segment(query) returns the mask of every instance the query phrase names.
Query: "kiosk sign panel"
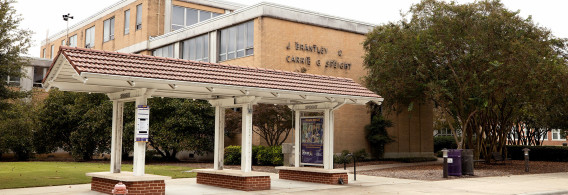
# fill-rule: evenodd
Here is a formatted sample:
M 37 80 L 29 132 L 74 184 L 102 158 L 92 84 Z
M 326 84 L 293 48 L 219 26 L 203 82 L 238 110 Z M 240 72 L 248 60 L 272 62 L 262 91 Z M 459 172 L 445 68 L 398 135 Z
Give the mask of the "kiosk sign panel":
M 137 115 L 136 122 L 135 127 L 136 125 L 135 138 L 136 142 L 148 142 L 149 134 L 149 107 L 146 105 L 138 105 L 137 108 Z
M 323 117 L 307 117 L 301 119 L 301 131 L 300 135 L 301 139 L 301 163 L 314 164 L 323 164 Z

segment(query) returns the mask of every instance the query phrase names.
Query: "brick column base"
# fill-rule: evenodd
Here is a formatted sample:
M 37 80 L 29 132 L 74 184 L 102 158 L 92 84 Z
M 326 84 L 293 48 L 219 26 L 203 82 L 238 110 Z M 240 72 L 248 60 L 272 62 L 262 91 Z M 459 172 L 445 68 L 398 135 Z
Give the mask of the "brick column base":
M 328 184 L 339 184 L 339 178 L 343 179 L 344 184 L 348 184 L 348 177 L 347 173 L 328 173 L 312 172 L 304 171 L 284 170 L 279 170 L 279 179 L 293 180 L 298 181 L 317 183 Z
M 197 172 L 197 183 L 202 184 L 216 186 L 226 188 L 248 191 L 269 190 L 271 186 L 270 176 L 264 176 L 244 177 L 225 175 L 217 174 L 203 173 Z
M 128 191 L 128 195 L 165 195 L 165 184 L 163 180 L 157 180 L 155 181 L 143 181 L 123 182 L 126 186 Z M 112 189 L 113 191 L 115 185 L 120 181 L 116 180 L 106 179 L 104 178 L 92 177 L 91 188 L 92 191 L 95 191 L 108 194 L 112 194 Z

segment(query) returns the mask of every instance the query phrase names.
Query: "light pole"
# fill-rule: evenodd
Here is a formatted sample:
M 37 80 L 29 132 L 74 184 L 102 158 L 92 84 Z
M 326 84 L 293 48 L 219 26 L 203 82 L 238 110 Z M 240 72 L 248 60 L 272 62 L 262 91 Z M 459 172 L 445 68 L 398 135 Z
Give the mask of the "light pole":
M 67 30 L 66 41 L 66 45 L 69 46 L 69 41 L 70 43 L 68 34 L 69 30 L 68 23 L 69 23 L 69 19 L 73 19 L 73 16 L 69 15 L 71 14 L 69 13 L 65 15 L 62 15 L 63 19 L 63 20 L 67 22 Z
M 443 153 L 443 178 L 448 178 L 448 151 L 445 147 L 442 151 Z

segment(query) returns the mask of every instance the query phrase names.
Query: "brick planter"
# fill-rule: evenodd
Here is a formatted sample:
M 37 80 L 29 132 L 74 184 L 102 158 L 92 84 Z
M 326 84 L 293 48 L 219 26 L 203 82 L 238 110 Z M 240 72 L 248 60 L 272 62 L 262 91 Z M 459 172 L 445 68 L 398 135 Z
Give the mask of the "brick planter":
M 93 191 L 95 191 L 108 194 L 112 194 L 112 191 L 117 183 L 121 182 L 126 185 L 127 190 L 129 195 L 165 195 L 165 185 L 164 180 L 171 177 L 152 175 L 146 174 L 146 175 L 137 177 L 133 176 L 131 172 L 116 173 L 102 172 L 100 173 L 87 173 L 87 176 L 92 176 L 91 189 Z
M 276 167 L 279 171 L 279 179 L 293 180 L 298 181 L 317 183 L 328 184 L 340 184 L 338 179 L 342 178 L 344 184 L 348 184 L 348 178 L 347 171 L 339 170 L 328 170 L 316 168 L 300 167 Z
M 222 170 L 202 169 L 194 170 L 192 171 L 197 172 L 197 183 L 200 184 L 210 185 L 220 187 L 246 191 L 250 191 L 269 190 L 271 186 L 271 181 L 269 175 L 265 173 L 253 172 L 244 173 L 240 171 L 236 170 Z

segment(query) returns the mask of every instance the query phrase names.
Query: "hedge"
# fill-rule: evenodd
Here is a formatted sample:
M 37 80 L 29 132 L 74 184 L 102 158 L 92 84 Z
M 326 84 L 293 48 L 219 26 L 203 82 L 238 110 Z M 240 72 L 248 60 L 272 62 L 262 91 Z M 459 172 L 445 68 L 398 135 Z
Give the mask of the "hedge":
M 529 157 L 530 161 L 545 161 L 564 162 L 568 162 L 568 147 L 562 146 L 533 146 L 511 145 L 507 145 L 507 151 L 508 156 L 514 160 L 524 160 L 524 155 L 523 148 L 530 148 Z
M 454 137 L 450 136 L 436 136 L 438 137 L 434 137 L 434 152 L 437 152 L 445 148 L 448 149 L 456 149 L 457 147 Z
M 282 146 L 275 146 L 271 147 L 267 146 L 252 146 L 252 165 L 269 165 L 278 166 L 283 165 L 283 161 Z M 241 146 L 227 146 L 224 151 L 224 165 L 241 165 Z

